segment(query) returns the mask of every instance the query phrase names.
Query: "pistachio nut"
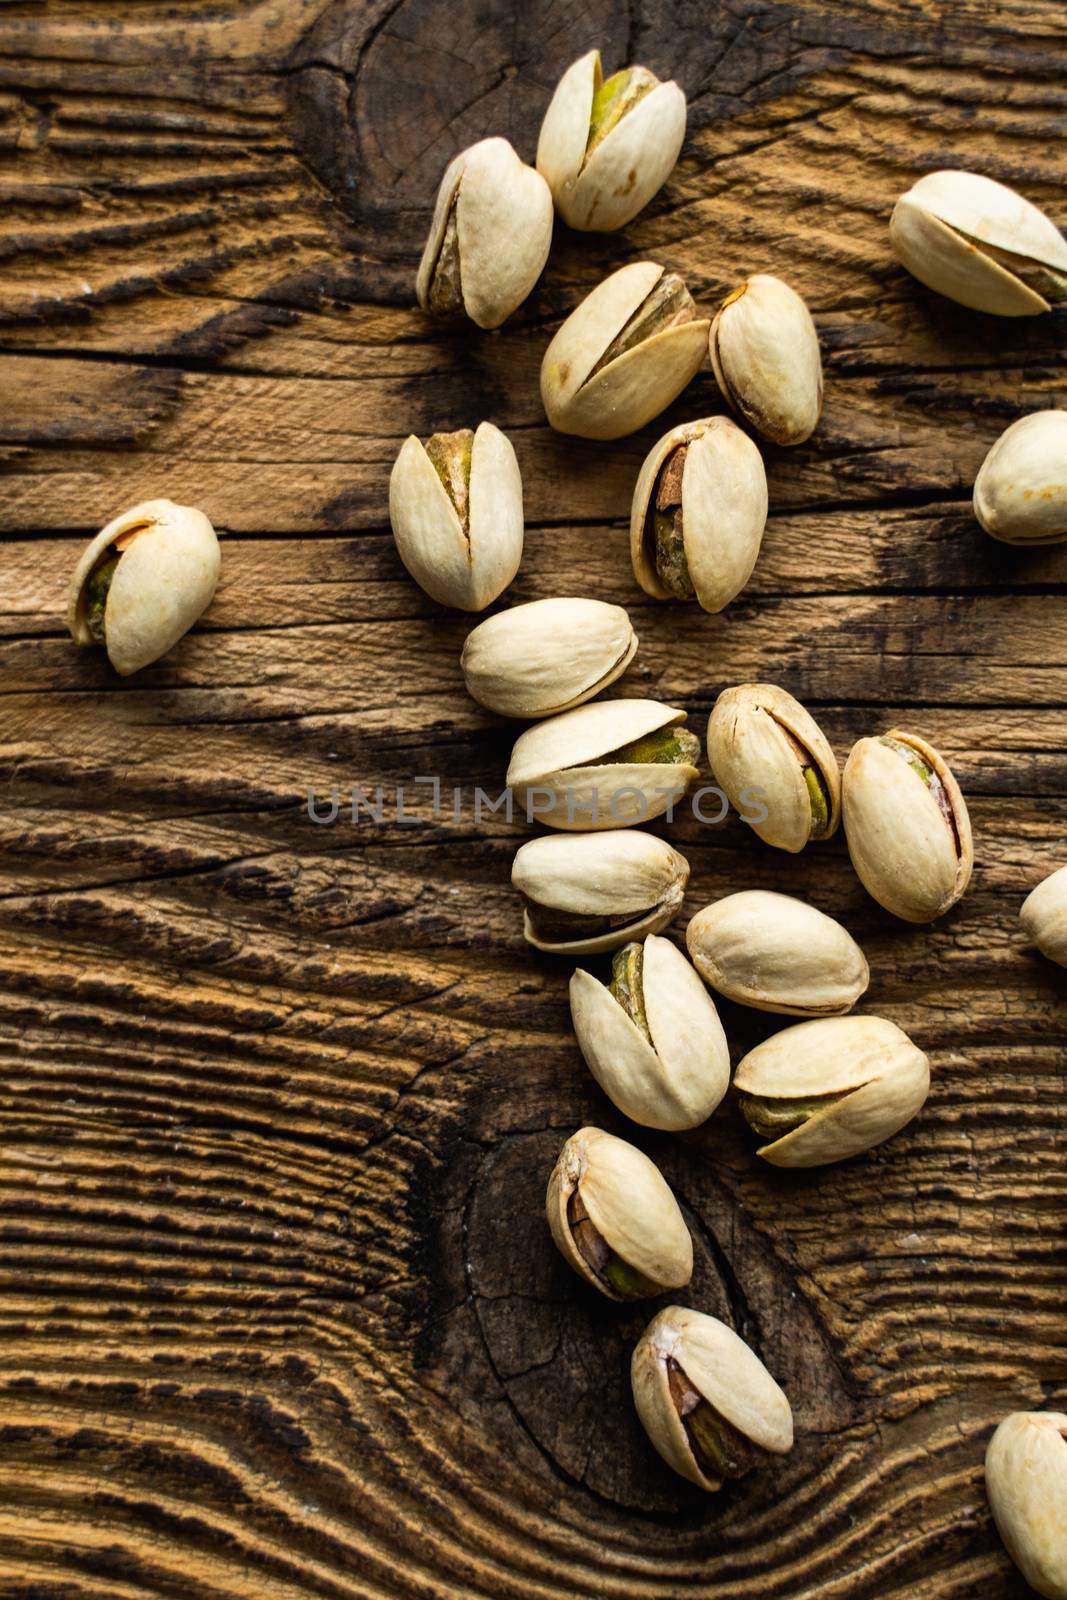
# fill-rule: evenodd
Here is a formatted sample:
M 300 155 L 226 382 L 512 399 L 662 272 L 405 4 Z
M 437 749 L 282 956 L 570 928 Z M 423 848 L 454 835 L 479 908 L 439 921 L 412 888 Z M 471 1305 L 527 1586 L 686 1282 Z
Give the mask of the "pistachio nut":
M 558 84 L 543 120 L 536 155 L 536 167 L 548 182 L 560 215 L 568 225 L 578 230 L 606 232 L 621 228 L 633 219 L 661 188 L 676 164 L 686 130 L 686 97 L 677 82 L 662 82 L 643 66 L 630 66 L 603 80 L 600 53 L 594 49 L 572 64 Z
M 469 611 L 483 610 L 510 584 L 519 566 L 523 545 L 522 482 L 514 450 L 504 433 L 486 421 L 474 429 L 432 435 L 425 445 L 410 435 L 400 450 L 390 476 L 389 507 L 392 530 L 399 555 L 409 574 L 429 596 L 441 604 Z
M 823 398 L 822 366 L 818 337 L 806 303 L 790 286 L 772 275 L 757 274 L 735 289 L 722 303 L 711 327 L 709 342 L 711 361 L 721 393 L 734 411 L 767 440 L 780 445 L 797 445 L 811 436 L 820 418 Z
M 546 1197 L 546 1215 L 554 1241 L 567 1263 L 583 1278 L 611 1300 L 626 1301 L 649 1297 L 689 1283 L 693 1267 L 692 1241 L 674 1194 L 654 1163 L 632 1144 L 594 1127 L 581 1128 L 564 1145 L 549 1180 Z
M 816 722 L 797 700 L 777 685 L 746 684 L 723 691 L 718 698 L 707 728 L 707 752 L 713 775 L 737 811 L 743 811 L 750 797 L 758 797 L 767 814 L 764 820 L 748 823 L 767 844 L 796 853 L 810 841 L 827 839 L 836 832 L 840 821 L 841 787 L 837 758 Z
M 810 1017 L 831 1016 L 848 1012 L 869 985 L 869 968 L 862 951 L 844 927 L 828 915 L 798 899 L 771 891 L 753 890 L 731 894 L 700 910 L 688 924 L 686 939 L 690 957 L 703 980 L 727 998 L 762 1011 Z
M 968 810 L 956 780 L 941 755 L 917 735 L 893 728 L 884 736 L 863 738 L 854 745 L 845 767 L 842 784 L 844 828 L 852 863 L 867 892 L 892 914 L 912 923 L 930 922 L 946 912 L 965 893 L 973 868 L 974 854 Z
M 161 499 L 143 502 L 121 514 L 99 532 L 84 551 L 76 567 L 68 591 L 67 624 L 72 637 L 79 646 L 103 644 L 116 671 L 126 677 L 165 655 L 186 633 L 211 602 L 217 585 L 221 558 L 215 530 L 204 512 Z
M 617 1108 L 634 1121 L 648 1127 L 671 1131 L 693 1128 L 704 1121 L 722 1100 L 729 1083 L 729 1048 L 714 1003 L 691 965 L 669 940 L 655 936 L 622 946 L 614 955 L 610 983 L 606 986 L 584 969 L 575 970 L 570 983 L 571 1015 L 581 1052 L 595 1079 Z
M 632 829 L 585 834 L 555 834 L 530 839 L 518 849 L 513 863 L 512 882 L 524 898 L 524 937 L 536 948 L 550 952 L 594 954 L 613 950 L 626 943 L 663 930 L 681 905 L 689 873 L 688 861 L 666 842 L 647 832 Z
M 552 195 L 542 175 L 523 163 L 506 139 L 495 137 L 482 140 L 457 155 L 446 169 L 438 191 L 431 227 L 417 274 L 416 293 L 421 309 L 435 316 L 465 315 L 482 329 L 499 327 L 528 297 L 547 260 L 551 244 L 553 217 Z
M 1067 967 L 1067 865 L 1053 872 L 1034 888 L 1023 903 L 1020 918 L 1024 932 L 1044 956 L 1063 967 Z
M 1067 539 L 1067 410 L 1044 410 L 1019 419 L 998 438 L 986 457 L 975 481 L 973 502 L 976 518 L 987 533 L 1005 543 L 1028 546 L 1050 545 Z
M 700 740 L 682 725 L 687 713 L 650 699 L 615 699 L 580 706 L 531 727 L 515 741 L 506 782 L 529 816 L 555 827 L 573 830 L 622 827 L 651 820 L 669 810 L 698 774 Z
M 1067 1600 L 1067 1414 L 1049 1411 L 1012 1413 L 999 1424 L 990 1441 L 985 1460 L 986 1492 L 997 1528 L 1009 1554 L 1029 1585 L 1047 1600 Z
M 638 639 L 625 608 L 595 599 L 567 597 L 533 601 L 493 615 L 473 629 L 465 642 L 460 663 L 468 692 L 479 704 L 503 716 L 532 719 L 551 716 L 587 701 L 620 677 L 636 654 Z
M 540 375 L 541 395 L 548 422 L 559 431 L 601 441 L 619 438 L 642 427 L 672 402 L 696 373 L 704 357 L 709 324 L 698 312 L 681 277 L 652 262 L 635 262 L 621 268 L 595 287 L 558 329 L 545 354 Z
M 646 458 L 639 473 L 632 502 L 630 531 L 631 557 L 635 577 L 644 591 L 658 599 L 696 600 L 707 612 L 719 612 L 745 587 L 758 555 L 767 518 L 768 492 L 762 457 L 753 441 L 726 417 L 714 417 L 678 426 L 659 440 Z
M 731 1328 L 715 1317 L 681 1306 L 668 1306 L 653 1319 L 634 1350 L 630 1372 L 636 1410 L 653 1446 L 674 1471 L 710 1492 L 789 1451 L 793 1443 L 793 1417 L 788 1399 L 757 1355 Z
M 981 175 L 951 169 L 927 174 L 896 202 L 889 227 L 891 247 L 903 266 L 924 285 L 971 309 L 1004 316 L 1033 315 L 1050 310 L 1049 301 L 1067 294 L 1067 243 L 1049 217 L 1009 188 Z
M 737 1067 L 734 1080 L 745 1118 L 756 1133 L 768 1141 L 757 1153 L 771 1164 L 783 1167 L 811 1167 L 846 1159 L 885 1141 L 909 1122 L 924 1104 L 929 1088 L 928 1059 L 895 1023 L 873 1016 L 837 1016 L 802 1022 L 775 1034 L 747 1054 Z

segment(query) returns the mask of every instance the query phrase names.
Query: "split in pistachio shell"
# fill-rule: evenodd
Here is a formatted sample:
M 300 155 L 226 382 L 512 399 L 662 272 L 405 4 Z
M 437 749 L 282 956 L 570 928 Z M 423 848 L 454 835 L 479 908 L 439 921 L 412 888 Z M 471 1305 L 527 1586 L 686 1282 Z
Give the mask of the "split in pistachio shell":
M 890 223 L 890 241 L 896 256 L 912 275 L 928 287 L 969 308 L 1003 316 L 1027 316 L 1050 310 L 1049 301 L 1067 296 L 1067 243 L 1049 217 L 1009 188 L 979 174 L 946 169 L 926 175 L 897 201 Z
M 983 529 L 992 537 L 1009 544 L 1032 547 L 1055 544 L 1067 539 L 1067 410 L 1044 410 L 1019 419 L 1002 434 L 988 453 L 975 481 L 973 500 L 975 515 Z
M 842 924 L 801 900 L 770 891 L 750 890 L 729 895 L 699 911 L 689 923 L 686 938 L 691 959 L 703 980 L 725 997 L 763 1011 L 810 1017 L 839 1015 L 849 1011 L 869 985 L 869 968 L 862 951 Z
M 399 555 L 410 575 L 434 601 L 459 609 L 478 612 L 495 600 L 513 579 L 521 560 L 523 544 L 522 482 L 514 450 L 504 433 L 486 421 L 475 429 L 433 435 L 425 446 L 413 435 L 404 442 L 390 476 L 389 506 L 392 529 Z
M 608 951 L 666 928 L 681 905 L 689 873 L 688 861 L 666 842 L 645 831 L 632 829 L 586 834 L 554 834 L 531 839 L 519 848 L 513 864 L 512 883 L 524 898 L 524 936 L 535 948 L 560 954 L 594 954 Z
M 810 842 L 830 838 L 838 828 L 841 810 L 841 785 L 837 758 L 817 723 L 794 697 L 773 684 L 746 684 L 722 691 L 707 725 L 707 752 L 713 775 L 737 811 L 744 812 L 749 797 L 758 793 L 766 818 L 748 824 L 765 843 L 796 853 Z
M 1021 907 L 1020 919 L 1025 934 L 1048 959 L 1067 969 L 1067 865 L 1047 876 L 1028 896 Z
M 734 411 L 767 440 L 786 446 L 802 443 L 814 432 L 821 414 L 823 395 L 822 365 L 818 337 L 807 305 L 791 287 L 772 275 L 756 274 L 732 292 L 723 302 L 711 326 L 709 344 L 712 365 L 721 392 Z
M 527 298 L 545 265 L 551 245 L 553 210 L 551 191 L 540 173 L 523 163 L 507 140 L 495 136 L 478 142 L 456 156 L 445 171 L 438 193 L 431 228 L 419 267 L 416 288 L 421 309 L 437 316 L 466 315 L 483 330 L 498 327 Z
M 709 323 L 699 314 L 681 277 L 652 262 L 634 262 L 620 269 L 597 286 L 568 317 L 549 344 L 541 366 L 541 396 L 550 425 L 562 432 L 600 440 L 617 439 L 642 427 L 672 402 L 694 375 L 704 359 Z
M 96 535 L 80 558 L 69 586 L 67 619 L 70 633 L 79 645 L 103 644 L 116 671 L 128 676 L 165 655 L 208 607 L 217 586 L 221 560 L 217 536 L 208 518 L 199 510 L 163 499 L 143 502 L 117 517 Z
M 997 1528 L 1010 1556 L 1032 1589 L 1047 1600 L 1067 1600 L 1067 1415 L 1058 1411 L 1012 1413 L 999 1424 L 988 1446 L 985 1463 L 986 1490 Z
M 768 500 L 766 476 L 760 452 L 751 439 L 726 417 L 712 417 L 677 427 L 660 439 L 646 458 L 637 479 L 631 508 L 631 558 L 636 580 L 646 592 L 659 599 L 696 600 L 708 612 L 719 612 L 745 587 L 758 555 L 766 523 Z
M 880 1144 L 904 1127 L 916 1114 L 927 1098 L 930 1080 L 928 1059 L 894 1023 L 875 1017 L 835 1016 L 799 1023 L 772 1036 L 742 1058 L 734 1077 L 744 1116 L 756 1133 L 767 1142 L 757 1153 L 771 1164 L 784 1167 L 811 1167 L 846 1159 Z
M 729 1049 L 716 1008 L 692 966 L 668 939 L 650 935 L 643 943 L 629 943 L 615 953 L 608 987 L 580 968 L 570 980 L 570 1001 L 573 1024 L 584 1059 L 602 1089 L 624 1115 L 645 1126 L 670 1131 L 693 1128 L 704 1121 L 722 1100 L 729 1083 Z
M 554 827 L 577 831 L 625 827 L 659 817 L 680 798 L 698 774 L 700 740 L 681 725 L 687 713 L 648 699 L 615 699 L 580 706 L 527 729 L 515 742 L 506 781 L 530 820 L 538 820 Z
M 624 227 L 656 194 L 675 167 L 685 134 L 687 99 L 676 82 L 662 82 L 643 66 L 630 66 L 603 80 L 599 50 L 592 50 L 573 64 L 562 76 L 545 115 L 538 142 L 536 166 L 551 187 L 558 211 L 568 225 L 580 230 L 605 232 Z
M 957 782 L 941 755 L 917 735 L 894 728 L 887 735 L 860 739 L 853 748 L 845 767 L 842 785 L 844 827 L 852 863 L 867 892 L 892 914 L 912 923 L 930 922 L 946 912 L 965 892 L 973 870 L 974 854 L 968 810 Z
M 650 1297 L 689 1283 L 693 1266 L 692 1241 L 674 1194 L 654 1163 L 634 1146 L 595 1127 L 584 1127 L 566 1141 L 550 1178 L 546 1198 L 546 1214 L 554 1241 L 570 1267 L 610 1299 L 623 1301 Z
M 633 1352 L 631 1375 L 635 1407 L 652 1444 L 671 1468 L 709 1493 L 788 1452 L 793 1445 L 793 1419 L 788 1399 L 754 1351 L 725 1323 L 701 1312 L 671 1305 L 654 1318 Z
M 504 716 L 532 719 L 553 716 L 589 700 L 621 676 L 637 651 L 638 639 L 625 608 L 594 599 L 564 597 L 529 602 L 491 616 L 471 631 L 462 650 L 461 667 L 468 691 L 479 704 Z

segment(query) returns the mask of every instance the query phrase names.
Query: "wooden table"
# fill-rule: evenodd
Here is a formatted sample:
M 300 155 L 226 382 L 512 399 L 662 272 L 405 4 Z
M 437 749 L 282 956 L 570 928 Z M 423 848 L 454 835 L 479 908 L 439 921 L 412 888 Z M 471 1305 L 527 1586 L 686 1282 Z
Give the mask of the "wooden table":
M 1067 17 L 1059 0 L 786 0 L 465 8 L 435 0 L 72 0 L 52 6 L 16 0 L 0 16 L 2 148 L 2 655 L 4 782 L 0 1593 L 24 1600 L 377 1600 L 381 1596 L 753 1600 L 1021 1600 L 1027 1592 L 996 1539 L 983 1493 L 982 1458 L 994 1422 L 1013 1409 L 1065 1406 L 1064 974 L 1023 945 L 1016 914 L 1026 892 L 1066 857 L 1067 547 L 1025 553 L 992 543 L 971 519 L 970 486 L 987 447 L 1016 415 L 1065 400 L 1065 313 L 1012 323 L 971 314 L 926 292 L 892 262 L 885 227 L 894 197 L 925 169 L 967 165 L 1017 186 L 1062 222 Z M 841 838 L 793 858 L 763 847 L 739 824 L 671 830 L 694 867 L 684 917 L 720 894 L 755 885 L 799 893 L 848 924 L 873 967 L 865 1009 L 895 1019 L 931 1054 L 935 1086 L 919 1120 L 871 1156 L 808 1175 L 765 1170 L 732 1101 L 695 1135 L 634 1135 L 593 1087 L 569 1032 L 565 964 L 526 950 L 508 868 L 524 827 L 432 814 L 422 778 L 499 790 L 515 730 L 466 699 L 456 663 L 469 620 L 434 607 L 404 576 L 386 526 L 386 477 L 402 438 L 485 418 L 509 431 L 524 469 L 526 558 L 508 600 L 590 593 L 630 607 L 642 649 L 618 689 L 684 705 L 699 732 L 721 688 L 751 678 L 781 683 L 811 707 L 842 756 L 856 737 L 902 723 L 945 751 L 971 803 L 978 867 L 966 901 L 930 930 L 895 923 L 860 890 Z M 780 271 L 813 305 L 826 360 L 826 413 L 811 445 L 767 454 L 773 512 L 753 583 L 723 616 L 648 602 L 630 577 L 626 523 L 634 473 L 661 426 L 722 408 L 708 368 L 660 424 L 613 447 L 565 440 L 545 428 L 535 379 L 549 332 L 601 274 L 640 255 L 680 268 L 709 308 L 750 270 Z M 546 1174 L 565 1135 L 588 1120 L 638 1138 L 680 1193 L 698 1245 L 691 1302 L 731 1319 L 789 1390 L 799 1439 L 787 1462 L 708 1499 L 669 1475 L 642 1437 L 628 1401 L 627 1360 L 648 1310 L 612 1307 L 583 1289 L 553 1252 L 540 1210 Z M 558 235 L 536 294 L 501 332 L 435 331 L 413 307 L 412 281 L 439 173 L 458 148 L 496 132 L 532 157 L 540 116 L 560 70 L 597 40 L 609 68 L 632 58 L 679 78 L 690 96 L 689 140 L 668 189 L 623 236 Z M 125 682 L 65 636 L 63 590 L 84 538 L 120 508 L 159 494 L 204 507 L 224 537 L 223 584 L 204 623 L 158 665 Z M 310 823 L 305 798 L 330 789 L 408 786 L 409 820 Z M 782 1020 L 722 1006 L 736 1056 Z

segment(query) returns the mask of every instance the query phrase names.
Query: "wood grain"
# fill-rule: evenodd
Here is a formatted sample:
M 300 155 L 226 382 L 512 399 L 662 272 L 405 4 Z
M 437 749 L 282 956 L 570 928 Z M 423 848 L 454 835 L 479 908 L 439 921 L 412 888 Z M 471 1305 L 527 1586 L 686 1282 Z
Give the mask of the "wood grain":
M 1067 854 L 1067 549 L 1009 550 L 983 537 L 969 511 L 973 475 L 993 439 L 1023 411 L 1065 401 L 1067 316 L 997 323 L 930 296 L 892 262 L 884 226 L 894 197 L 924 170 L 967 165 L 1019 187 L 1061 221 L 1067 22 L 1055 0 L 741 0 L 463 8 L 437 0 L 14 1 L 0 15 L 0 764 L 0 1593 L 15 1600 L 475 1600 L 1024 1600 L 986 1509 L 980 1465 L 992 1426 L 1009 1409 L 1066 1405 L 1063 1154 L 1067 1025 L 1063 974 L 1025 947 L 1016 918 L 1023 895 Z M 737 821 L 709 829 L 683 814 L 669 830 L 693 867 L 684 915 L 731 889 L 760 885 L 803 895 L 848 923 L 872 964 L 867 1009 L 893 1018 L 931 1054 L 934 1088 L 921 1118 L 870 1157 L 810 1175 L 760 1170 L 733 1103 L 677 1139 L 628 1129 L 590 1082 L 570 1034 L 564 969 L 523 946 L 508 868 L 525 826 L 469 810 L 475 785 L 498 792 L 515 730 L 465 698 L 457 664 L 468 621 L 430 604 L 404 577 L 387 530 L 384 488 L 400 440 L 488 416 L 510 431 L 524 469 L 526 558 L 508 600 L 588 592 L 629 606 L 642 648 L 616 692 L 654 695 L 686 707 L 698 732 L 723 686 L 750 678 L 778 681 L 810 705 L 841 755 L 862 734 L 903 722 L 944 749 L 969 796 L 979 857 L 972 892 L 932 930 L 895 925 L 860 890 L 840 839 L 796 858 L 765 850 Z M 722 617 L 648 602 L 629 575 L 626 527 L 633 475 L 662 426 L 722 408 L 707 368 L 664 420 L 611 448 L 550 435 L 535 377 L 551 329 L 602 274 L 639 255 L 675 266 L 708 307 L 751 270 L 783 273 L 812 304 L 827 367 L 826 414 L 808 447 L 767 453 L 772 519 L 752 585 Z M 540 1211 L 545 1177 L 565 1135 L 591 1119 L 637 1140 L 676 1186 L 696 1243 L 692 1302 L 725 1317 L 754 1344 L 791 1395 L 799 1442 L 782 1464 L 707 1500 L 660 1465 L 631 1412 L 626 1366 L 646 1313 L 593 1301 L 553 1253 Z M 665 191 L 622 236 L 557 234 L 546 275 L 518 316 L 494 335 L 433 329 L 412 305 L 412 281 L 440 170 L 472 139 L 502 132 L 528 157 L 558 73 L 596 40 L 609 67 L 633 58 L 682 81 L 691 105 L 684 157 Z M 64 586 L 84 537 L 126 504 L 161 493 L 204 506 L 224 537 L 223 583 L 204 622 L 163 661 L 126 682 L 65 637 Z M 309 821 L 308 797 L 407 790 L 406 819 Z M 722 1005 L 734 1057 L 774 1029 L 774 1019 Z M 434 814 L 421 777 L 469 797 L 459 817 Z

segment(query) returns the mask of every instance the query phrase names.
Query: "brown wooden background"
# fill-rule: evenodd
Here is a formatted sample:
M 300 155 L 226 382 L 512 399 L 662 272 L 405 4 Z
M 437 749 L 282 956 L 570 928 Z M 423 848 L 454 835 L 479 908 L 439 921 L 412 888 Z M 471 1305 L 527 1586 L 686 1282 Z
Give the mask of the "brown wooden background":
M 1064 974 L 1022 946 L 1016 915 L 1025 892 L 1067 856 L 1067 548 L 1019 553 L 984 538 L 969 513 L 972 478 L 991 441 L 1021 411 L 1064 400 L 1066 314 L 997 323 L 930 296 L 892 263 L 885 232 L 892 200 L 922 170 L 966 164 L 1017 186 L 1065 222 L 1067 16 L 1058 0 L 593 0 L 586 6 L 398 0 L 15 0 L 0 14 L 0 452 L 3 795 L 0 1398 L 0 1593 L 22 1600 L 379 1600 L 379 1596 L 754 1600 L 1023 1600 L 986 1510 L 980 1465 L 992 1424 L 1009 1409 L 1065 1405 Z M 788 1387 L 799 1443 L 784 1465 L 706 1500 L 660 1467 L 630 1413 L 626 1364 L 647 1312 L 601 1303 L 555 1257 L 540 1213 L 543 1182 L 560 1142 L 585 1119 L 627 1132 L 584 1072 L 568 1027 L 565 966 L 527 952 L 507 874 L 522 829 L 463 818 L 313 828 L 305 790 L 414 779 L 499 787 L 514 731 L 466 700 L 455 664 L 468 623 L 431 605 L 404 577 L 386 528 L 386 478 L 401 439 L 486 416 L 514 438 L 526 481 L 528 550 L 509 599 L 591 593 L 629 605 L 643 644 L 619 691 L 684 704 L 699 732 L 720 688 L 752 677 L 780 682 L 810 705 L 842 755 L 857 736 L 902 722 L 946 751 L 970 800 L 979 864 L 966 901 L 929 932 L 892 922 L 859 889 L 841 839 L 793 859 L 760 846 L 742 827 L 673 829 L 694 870 L 686 909 L 752 884 L 803 894 L 850 926 L 873 965 L 867 1008 L 899 1021 L 932 1055 L 935 1087 L 921 1119 L 870 1158 L 805 1176 L 763 1170 L 733 1104 L 686 1138 L 637 1135 L 679 1190 L 698 1244 L 692 1302 L 731 1318 Z M 634 586 L 625 549 L 629 488 L 657 428 L 612 447 L 562 440 L 543 426 L 535 375 L 550 330 L 603 272 L 642 254 L 682 269 L 707 307 L 752 269 L 782 272 L 813 305 L 827 363 L 826 414 L 811 445 L 768 456 L 773 515 L 751 588 L 723 617 L 649 603 Z M 434 332 L 412 305 L 412 281 L 440 170 L 470 140 L 503 132 L 527 158 L 558 73 L 590 44 L 680 78 L 690 98 L 690 133 L 674 180 L 625 236 L 558 235 L 542 285 L 501 333 Z M 159 665 L 124 683 L 64 635 L 63 590 L 83 539 L 120 508 L 157 494 L 202 505 L 224 536 L 223 583 L 205 624 Z M 707 367 L 661 425 L 721 408 Z M 776 1023 L 724 1006 L 737 1053 Z

